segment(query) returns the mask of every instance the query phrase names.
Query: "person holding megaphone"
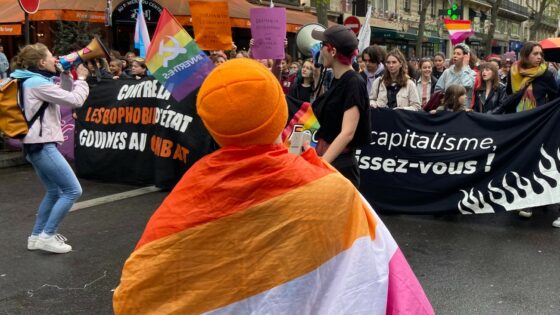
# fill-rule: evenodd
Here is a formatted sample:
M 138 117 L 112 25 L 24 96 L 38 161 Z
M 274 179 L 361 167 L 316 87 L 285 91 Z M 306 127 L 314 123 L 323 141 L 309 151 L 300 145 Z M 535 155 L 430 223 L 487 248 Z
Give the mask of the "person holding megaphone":
M 26 158 L 32 165 L 46 190 L 46 194 L 37 210 L 36 220 L 31 235 L 28 239 L 28 250 L 42 250 L 54 253 L 67 253 L 73 248 L 66 243 L 66 238 L 57 233 L 59 225 L 74 203 L 81 195 L 82 189 L 78 180 L 72 169 L 56 147 L 64 141 L 61 125 L 60 105 L 75 108 L 82 107 L 89 93 L 89 88 L 85 80 L 90 72 L 80 63 L 76 69 L 78 80 L 72 82 L 72 78 L 66 70 L 60 76 L 60 85 L 55 84 L 58 61 L 44 44 L 38 43 L 23 47 L 13 59 L 11 67 L 13 71 L 11 77 L 18 80 L 18 84 L 21 89 L 21 100 L 25 116 L 28 121 L 39 112 L 39 118 L 30 126 L 27 135 L 23 138 L 24 152 Z M 71 91 L 64 90 L 61 86 L 72 86 Z

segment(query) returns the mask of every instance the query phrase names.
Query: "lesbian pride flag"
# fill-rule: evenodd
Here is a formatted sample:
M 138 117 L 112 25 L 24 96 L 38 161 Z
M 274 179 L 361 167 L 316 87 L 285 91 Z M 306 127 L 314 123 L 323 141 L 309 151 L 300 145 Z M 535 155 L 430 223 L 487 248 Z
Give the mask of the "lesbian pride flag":
M 114 294 L 113 303 L 115 314 L 406 314 L 435 314 L 419 283 L 391 235 L 378 216 L 351 183 L 319 158 L 311 148 L 301 155 L 290 154 L 283 145 L 256 145 L 245 147 L 225 147 L 206 156 L 192 166 L 150 219 L 137 247 L 125 263 L 120 283 Z
M 444 23 L 449 33 L 449 37 L 453 46 L 463 41 L 475 33 L 472 28 L 471 21 L 467 20 L 453 20 L 448 18 L 444 18 Z
M 157 27 L 146 57 L 146 65 L 155 78 L 172 94 L 175 99 L 179 102 L 195 90 L 200 87 L 203 81 L 214 66 L 210 59 L 202 52 L 188 33 L 184 30 L 180 24 L 167 9 L 164 9 L 159 19 Z

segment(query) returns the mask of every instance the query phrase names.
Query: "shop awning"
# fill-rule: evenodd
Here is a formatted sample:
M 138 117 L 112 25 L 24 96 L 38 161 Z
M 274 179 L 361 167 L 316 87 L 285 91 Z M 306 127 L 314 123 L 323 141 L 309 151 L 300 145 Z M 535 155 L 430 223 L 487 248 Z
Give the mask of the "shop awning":
M 402 32 L 397 31 L 389 29 L 377 28 L 372 28 L 372 38 L 377 39 L 381 38 L 398 40 L 407 41 L 417 41 L 417 35 L 412 33 Z M 448 39 L 438 37 L 428 36 L 424 36 L 424 43 L 428 43 L 427 42 L 435 44 L 439 44 Z
M 372 38 L 384 38 L 400 40 L 413 41 L 417 40 L 416 39 L 416 35 L 409 33 L 401 32 L 389 29 L 372 28 L 372 35 L 371 33 Z
M 63 1 L 57 0 L 41 0 L 39 11 L 35 14 L 29 16 L 31 21 L 54 21 L 58 20 L 77 21 L 86 20 L 92 23 L 104 23 L 105 19 L 104 14 L 106 0 L 67 0 Z M 232 27 L 250 28 L 250 24 L 249 20 L 251 8 L 257 8 L 263 6 L 257 6 L 250 3 L 245 0 L 229 0 L 229 7 Z M 24 23 L 24 15 L 17 2 L 13 0 L 0 0 L 0 8 L 2 8 L 0 15 L 0 24 L 15 23 Z M 187 0 L 158 0 L 157 2 L 163 7 L 168 9 L 184 25 L 191 25 L 190 10 Z M 310 13 L 306 13 L 302 11 L 287 9 L 287 32 L 295 32 L 302 26 L 309 23 L 317 23 L 317 17 Z M 121 1 L 113 0 L 113 9 L 119 5 Z

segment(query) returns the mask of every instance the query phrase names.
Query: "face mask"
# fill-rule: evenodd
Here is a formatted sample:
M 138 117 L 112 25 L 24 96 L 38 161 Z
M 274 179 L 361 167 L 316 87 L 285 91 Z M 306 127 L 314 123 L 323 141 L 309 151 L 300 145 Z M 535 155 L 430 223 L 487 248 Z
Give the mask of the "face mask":
M 290 68 L 289 71 L 290 76 L 291 75 L 296 74 L 298 70 L 296 69 L 294 69 Z

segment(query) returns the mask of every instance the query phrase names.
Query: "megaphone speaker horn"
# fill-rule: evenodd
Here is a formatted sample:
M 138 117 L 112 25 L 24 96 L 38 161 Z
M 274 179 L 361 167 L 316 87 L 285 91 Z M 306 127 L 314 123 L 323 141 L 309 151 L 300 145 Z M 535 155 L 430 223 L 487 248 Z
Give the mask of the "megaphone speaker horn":
M 304 25 L 301 29 L 299 29 L 296 35 L 296 45 L 299 51 L 304 55 L 309 57 L 313 56 L 312 47 L 321 41 L 312 38 L 311 33 L 315 29 L 323 31 L 327 30 L 322 24 L 313 23 Z
M 109 59 L 110 57 L 109 52 L 98 37 L 96 35 L 88 45 L 80 50 L 76 51 L 64 56 L 59 56 L 59 63 L 64 70 L 68 70 L 72 68 L 72 66 L 77 65 L 98 58 L 104 58 Z

